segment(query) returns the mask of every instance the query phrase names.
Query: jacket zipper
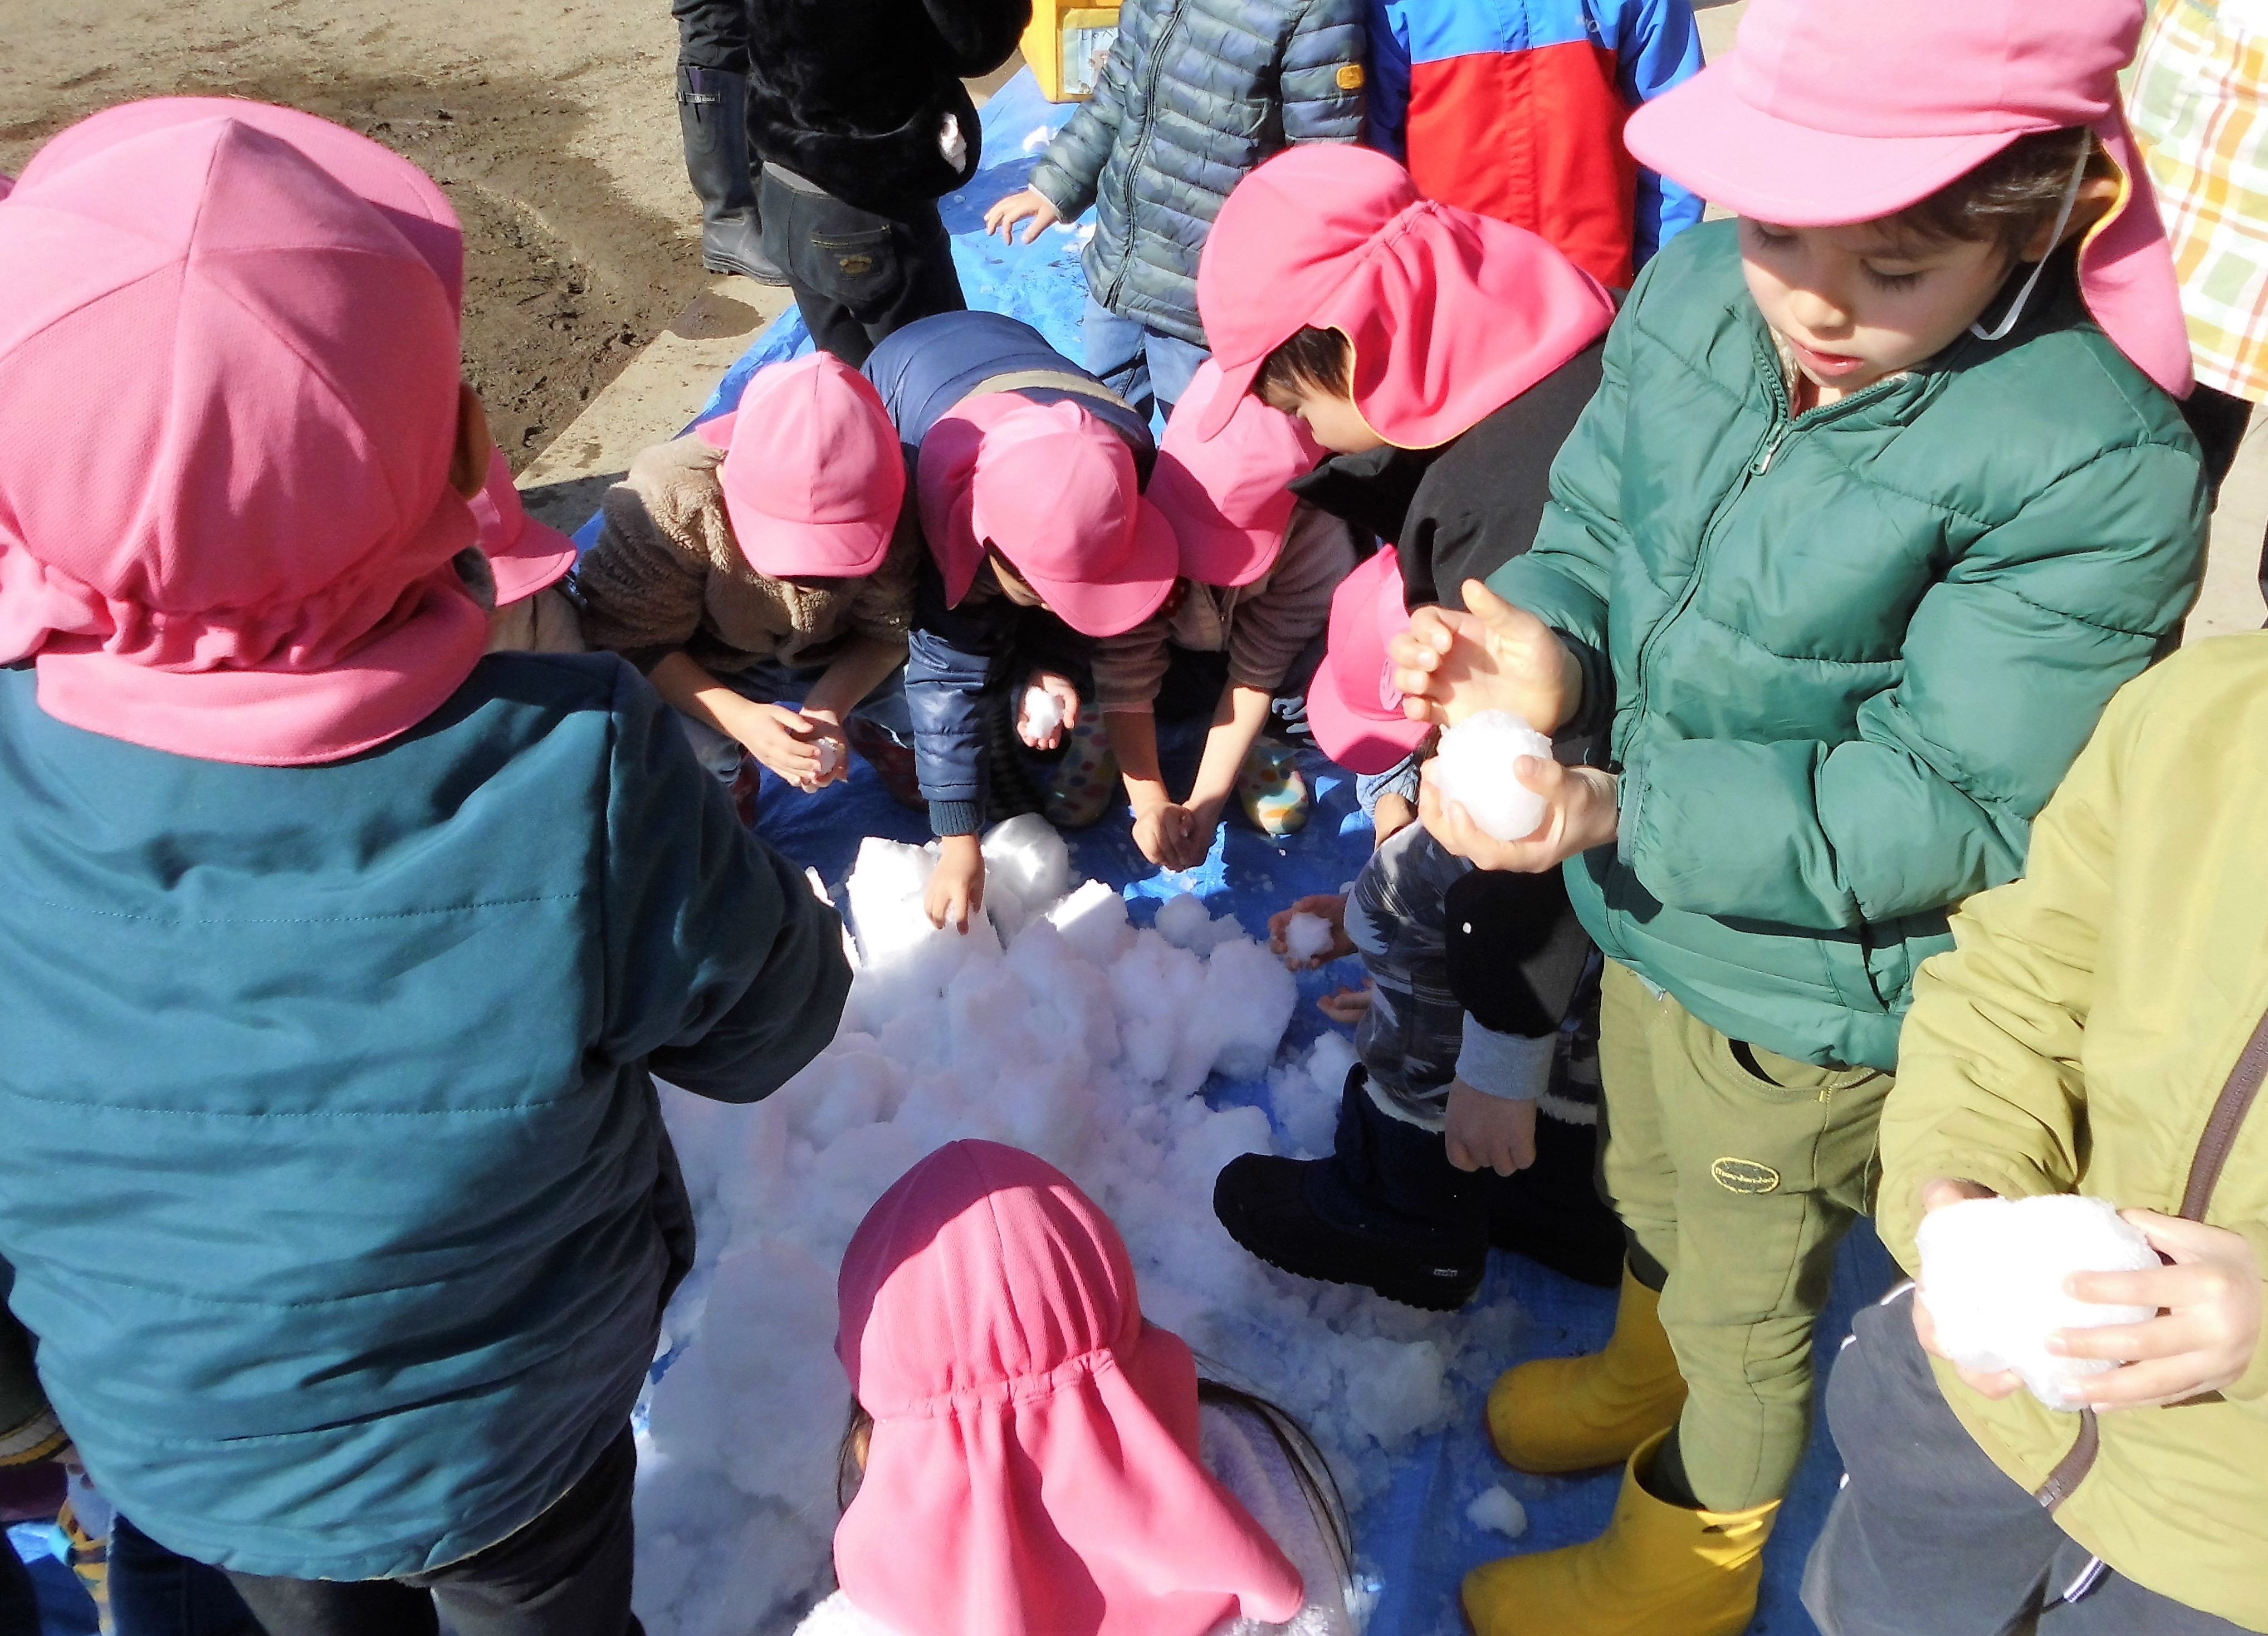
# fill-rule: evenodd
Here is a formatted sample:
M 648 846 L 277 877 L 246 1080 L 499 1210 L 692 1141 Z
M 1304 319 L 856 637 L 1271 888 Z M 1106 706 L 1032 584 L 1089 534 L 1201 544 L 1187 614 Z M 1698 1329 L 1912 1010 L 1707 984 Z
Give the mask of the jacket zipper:
M 2183 1219 L 2203 1222 L 2229 1155 L 2268 1075 L 2268 1015 L 2263 1015 L 2217 1097 L 2194 1156 L 2178 1214 Z M 2089 1472 L 2100 1451 L 2100 1426 L 2092 1408 L 2081 1410 L 2080 1428 L 2072 1448 L 2033 1494 L 2037 1502 L 2052 1515 Z M 2189 1401 L 2216 1401 L 2220 1395 L 2213 1392 Z
M 1759 371 L 1769 386 L 1772 419 L 1738 482 L 1715 510 L 1705 528 L 1693 569 L 1673 607 L 1644 638 L 1634 665 L 1638 682 L 1632 719 L 1642 717 L 1649 689 L 1649 662 L 1662 635 L 1687 610 L 1701 588 L 1711 547 L 1734 508 L 1754 481 L 1768 473 L 1782 448 L 1799 432 L 1808 431 L 1887 395 L 1904 378 L 1895 377 L 1874 384 L 1835 403 L 1793 415 L 1778 356 L 1766 337 L 1759 337 L 1756 347 Z
M 1147 77 L 1143 91 L 1144 125 L 1124 173 L 1122 199 L 1127 230 L 1126 252 L 1101 304 L 1115 312 L 1116 303 L 1129 275 L 1134 258 L 1135 219 L 1135 190 L 1141 165 L 1155 131 L 1154 98 L 1164 60 L 1166 44 L 1176 27 L 1186 0 L 1176 0 L 1152 40 Z

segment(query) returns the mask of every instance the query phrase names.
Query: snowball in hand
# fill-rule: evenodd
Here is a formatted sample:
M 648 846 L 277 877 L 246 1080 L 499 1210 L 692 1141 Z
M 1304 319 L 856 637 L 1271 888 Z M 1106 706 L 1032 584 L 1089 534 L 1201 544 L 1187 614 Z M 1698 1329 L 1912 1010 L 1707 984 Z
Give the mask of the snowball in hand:
M 1499 840 L 1516 840 L 1532 834 L 1544 819 L 1545 798 L 1520 781 L 1513 769 L 1516 758 L 1529 754 L 1549 761 L 1552 754 L 1550 741 L 1511 712 L 1492 710 L 1479 713 L 1442 732 L 1432 775 L 1443 801 L 1462 803 L 1480 829 Z
M 1335 942 L 1330 925 L 1323 918 L 1311 913 L 1300 912 L 1293 915 L 1287 924 L 1285 934 L 1285 952 L 1291 960 L 1304 962 L 1315 959 L 1328 953 Z
M 1034 686 L 1027 688 L 1022 700 L 1023 725 L 1030 737 L 1043 738 L 1057 730 L 1064 722 L 1064 712 L 1059 700 L 1043 687 Z
M 2052 1195 L 2014 1200 L 1996 1198 L 1968 1200 L 1930 1211 L 1918 1229 L 1922 1298 L 1934 1322 L 1940 1352 L 1962 1367 L 1984 1372 L 2014 1369 L 2050 1408 L 2076 1410 L 2083 1401 L 2073 1390 L 2082 1378 L 2117 1367 L 2112 1361 L 2056 1357 L 2046 1351 L 2047 1338 L 2057 1330 L 2140 1323 L 2154 1315 L 2154 1309 L 2078 1301 L 2063 1290 L 2067 1275 L 2082 1271 L 2128 1272 L 2155 1269 L 2161 1263 L 2145 1236 L 2104 1200 L 2078 1195 Z

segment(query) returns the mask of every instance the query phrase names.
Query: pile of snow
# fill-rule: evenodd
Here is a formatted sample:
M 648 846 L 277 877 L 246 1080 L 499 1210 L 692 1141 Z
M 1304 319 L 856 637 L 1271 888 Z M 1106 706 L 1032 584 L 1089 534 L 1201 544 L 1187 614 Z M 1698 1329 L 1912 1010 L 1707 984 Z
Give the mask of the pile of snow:
M 1477 714 L 1442 732 L 1430 774 L 1444 801 L 1462 803 L 1476 825 L 1499 840 L 1521 840 L 1533 833 L 1544 818 L 1545 798 L 1519 781 L 1513 764 L 1521 754 L 1552 759 L 1551 742 L 1513 713 L 1494 710 Z
M 988 915 L 965 936 L 931 929 L 919 907 L 933 855 L 869 838 L 845 884 L 858 971 L 837 1038 L 813 1064 L 764 1104 L 736 1109 L 664 1088 L 664 1106 L 698 1214 L 702 1258 L 665 1324 L 670 1366 L 649 1393 L 639 1477 L 637 1612 L 654 1636 L 770 1636 L 828 1587 L 837 1447 L 848 1415 L 848 1386 L 833 1353 L 836 1270 L 851 1233 L 874 1199 L 923 1155 L 960 1137 L 985 1137 L 1029 1148 L 1066 1170 L 1113 1215 L 1130 1245 L 1148 1317 L 1180 1332 L 1219 1375 L 1270 1396 L 1312 1426 L 1354 1506 L 1385 1489 L 1391 1456 L 1448 1422 L 1455 1382 L 1478 1389 L 1507 1351 L 1513 1313 L 1423 1315 L 1354 1290 L 1288 1278 L 1245 1254 L 1220 1229 L 1209 1202 L 1216 1173 L 1242 1152 L 1327 1153 L 1351 1046 L 1327 1032 L 1304 1057 L 1276 1060 L 1295 1001 L 1295 981 L 1267 949 L 1186 896 L 1162 906 L 1159 931 L 1131 927 L 1122 898 L 1097 882 L 1075 886 L 1061 839 L 1036 817 L 1005 824 L 986 839 Z M 1246 1082 L 1269 1111 L 1201 1093 L 1213 1074 Z
M 2059 1411 L 2081 1407 L 2070 1390 L 2083 1378 L 2117 1367 L 2111 1361 L 2057 1357 L 2047 1353 L 2045 1341 L 2056 1330 L 2139 1323 L 2154 1315 L 2154 1309 L 2080 1302 L 2064 1293 L 2066 1276 L 2082 1271 L 2126 1272 L 2154 1269 L 2161 1264 L 2146 1237 L 2104 1200 L 2076 1195 L 2051 1195 L 2014 1200 L 1995 1198 L 1967 1200 L 1929 1212 L 1918 1231 L 1922 1298 L 1934 1322 L 1940 1351 L 1962 1367 L 1986 1372 L 2014 1369 L 2043 1403 Z

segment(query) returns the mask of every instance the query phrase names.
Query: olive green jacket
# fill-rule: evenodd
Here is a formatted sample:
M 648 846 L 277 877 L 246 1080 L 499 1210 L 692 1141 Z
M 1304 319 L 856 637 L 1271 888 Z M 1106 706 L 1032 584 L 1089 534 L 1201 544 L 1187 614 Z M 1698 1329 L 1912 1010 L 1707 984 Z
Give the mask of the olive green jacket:
M 2198 452 L 2176 407 L 2084 316 L 2065 256 L 2007 341 L 1962 339 L 1926 364 L 1793 418 L 1778 351 L 1744 282 L 1734 222 L 1681 234 L 1649 264 L 1609 336 L 1602 387 L 1557 459 L 1535 548 L 1498 570 L 1490 583 L 1568 637 L 1585 669 L 1586 708 L 1570 731 L 1611 727 L 1611 755 L 1623 772 L 1619 842 L 1569 862 L 1576 910 L 1601 945 L 1722 1032 L 1813 1063 L 1892 1067 L 1914 967 L 1947 944 L 1946 913 L 1963 897 L 2020 872 L 2030 826 L 2114 692 L 2173 643 L 2200 575 L 2207 510 Z
M 2218 638 L 2185 651 L 2122 692 L 2038 825 L 2025 878 L 1972 899 L 1952 923 L 1958 949 L 1925 966 L 1904 1033 L 1900 1076 L 1882 1116 L 1880 1223 L 1886 1244 L 1911 1268 L 1921 1185 L 1934 1176 L 1971 1179 L 2008 1197 L 2075 1192 L 2232 1229 L 2250 1241 L 2257 1267 L 2268 1271 L 2268 1099 L 2257 1099 L 2268 1049 L 2268 635 Z M 2085 1416 L 2048 1410 L 2028 1392 L 1990 1402 L 1938 1367 L 1947 1399 L 1987 1455 L 2047 1504 L 2065 1530 L 2136 1583 L 2253 1630 L 2268 1631 L 2268 1344 L 2262 1344 L 2245 1374 L 2213 1400 Z

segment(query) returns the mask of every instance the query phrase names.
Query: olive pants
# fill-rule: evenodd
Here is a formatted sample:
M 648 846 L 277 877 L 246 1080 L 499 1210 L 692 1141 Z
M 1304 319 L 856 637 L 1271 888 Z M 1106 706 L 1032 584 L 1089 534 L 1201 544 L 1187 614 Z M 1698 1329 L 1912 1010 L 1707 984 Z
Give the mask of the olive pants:
M 1813 1324 L 1828 1300 L 1835 1250 L 1851 1224 L 1872 1207 L 1877 1121 L 1893 1076 L 1872 1068 L 1822 1068 L 1727 1038 L 1611 961 L 1603 982 L 1600 1053 L 1605 1125 L 1603 1184 L 1632 1241 L 1632 1264 L 1642 1282 L 1660 1282 L 1661 1318 L 1690 1392 L 1673 1443 L 1691 1494 L 1710 1510 L 1739 1510 L 1783 1497 L 1805 1450 L 1813 1411 Z

